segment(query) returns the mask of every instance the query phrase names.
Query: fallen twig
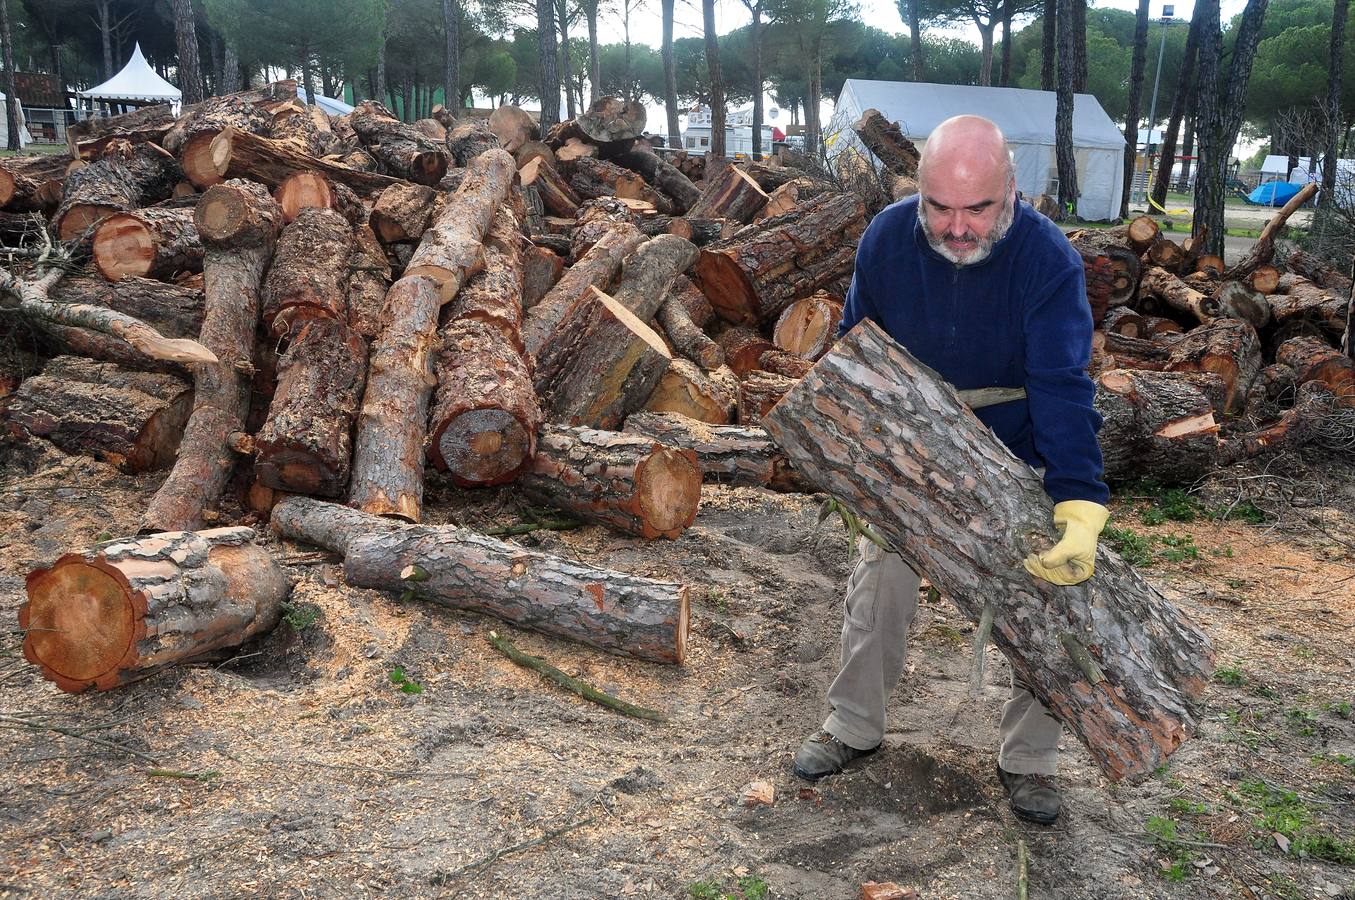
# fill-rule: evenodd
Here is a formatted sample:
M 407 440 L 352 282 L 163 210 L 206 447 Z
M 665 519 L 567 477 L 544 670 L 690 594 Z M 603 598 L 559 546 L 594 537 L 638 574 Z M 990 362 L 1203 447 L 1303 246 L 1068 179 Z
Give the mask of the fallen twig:
M 654 721 L 666 721 L 668 716 L 664 712 L 634 705 L 606 693 L 579 679 L 573 678 L 543 659 L 521 651 L 510 642 L 491 630 L 487 637 L 488 642 L 497 650 L 517 664 L 534 670 L 548 679 L 586 699 L 627 716 Z
M 148 754 L 115 742 L 95 737 L 56 725 L 29 720 L 15 716 L 0 714 L 0 724 L 9 724 L 13 727 L 20 727 L 35 730 L 47 730 L 70 737 L 89 742 L 140 758 L 153 764 L 158 764 L 157 760 Z
M 476 862 L 448 872 L 438 872 L 429 879 L 432 885 L 441 885 L 451 880 L 482 870 L 505 856 L 536 846 L 542 845 L 572 831 L 588 826 L 596 820 L 592 817 L 551 830 L 537 838 L 496 850 Z

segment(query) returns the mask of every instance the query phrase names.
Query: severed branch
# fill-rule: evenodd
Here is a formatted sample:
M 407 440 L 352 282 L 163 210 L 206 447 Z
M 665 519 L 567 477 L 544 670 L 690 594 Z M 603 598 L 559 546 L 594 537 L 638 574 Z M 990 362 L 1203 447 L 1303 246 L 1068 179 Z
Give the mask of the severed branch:
M 571 677 L 542 658 L 524 652 L 492 630 L 487 637 L 488 642 L 499 652 L 517 664 L 536 671 L 547 679 L 588 700 L 627 716 L 653 721 L 667 721 L 667 715 L 660 711 L 634 705 L 601 691 L 584 681 Z
M 1291 215 L 1299 209 L 1315 195 L 1319 186 L 1315 183 L 1310 183 L 1298 191 L 1264 226 L 1256 242 L 1244 258 L 1224 273 L 1224 280 L 1243 280 L 1259 267 L 1270 263 L 1274 252 L 1274 241 L 1277 234 L 1284 226 Z

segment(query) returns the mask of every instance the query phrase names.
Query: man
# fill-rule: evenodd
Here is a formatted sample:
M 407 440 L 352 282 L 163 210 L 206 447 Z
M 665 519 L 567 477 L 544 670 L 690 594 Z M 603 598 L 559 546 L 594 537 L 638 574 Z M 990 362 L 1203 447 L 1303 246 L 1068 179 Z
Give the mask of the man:
M 1062 537 L 1054 549 L 1024 561 L 1031 574 L 1056 584 L 1077 584 L 1092 575 L 1097 537 L 1106 521 L 1108 496 L 1096 434 L 1102 421 L 1093 408 L 1094 387 L 1086 373 L 1092 328 L 1081 259 L 1053 223 L 1016 198 L 1014 170 L 1004 136 L 992 121 L 962 115 L 940 124 L 928 138 L 918 167 L 919 194 L 891 206 L 874 218 L 861 240 L 840 334 L 869 317 L 956 388 L 1025 387 L 1026 398 L 976 410 L 976 414 L 1019 458 L 1044 471 L 1043 478 Z M 832 711 L 819 734 L 807 739 L 795 756 L 794 772 L 814 781 L 879 748 L 884 735 L 886 702 L 905 667 L 907 632 L 917 609 L 919 575 L 899 556 L 862 539 L 860 560 L 848 581 L 842 637 L 842 668 L 827 692 Z M 1054 779 L 1061 726 L 1022 684 L 1015 681 L 1001 718 L 998 773 L 1018 817 L 1047 825 L 1056 819 L 1062 806 Z

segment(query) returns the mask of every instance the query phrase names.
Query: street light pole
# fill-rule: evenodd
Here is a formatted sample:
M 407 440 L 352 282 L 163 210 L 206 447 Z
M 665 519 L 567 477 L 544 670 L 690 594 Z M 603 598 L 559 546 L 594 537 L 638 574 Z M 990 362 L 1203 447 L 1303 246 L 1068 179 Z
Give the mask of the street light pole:
M 1148 174 L 1151 169 L 1152 151 L 1152 132 L 1155 122 L 1156 107 L 1163 59 L 1165 48 L 1166 26 L 1172 22 L 1175 7 L 1171 4 L 1164 4 L 1162 17 L 1159 21 L 1161 26 L 1161 36 L 1159 56 L 1150 106 L 1150 113 L 1148 123 L 1147 137 L 1145 144 L 1149 157 L 1148 161 L 1149 165 L 1145 167 L 1145 177 L 1143 197 L 1147 196 L 1149 188 L 1147 181 Z

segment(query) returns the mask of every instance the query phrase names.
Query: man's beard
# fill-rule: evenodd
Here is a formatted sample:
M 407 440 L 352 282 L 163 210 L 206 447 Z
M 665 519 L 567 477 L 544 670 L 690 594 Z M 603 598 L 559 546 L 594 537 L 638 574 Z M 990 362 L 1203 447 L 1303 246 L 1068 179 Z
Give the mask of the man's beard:
M 946 233 L 936 237 L 929 227 L 925 199 L 920 199 L 918 207 L 918 216 L 929 244 L 940 254 L 949 261 L 960 266 L 966 266 L 978 264 L 989 257 L 996 243 L 1006 235 L 1014 219 L 1014 200 L 1009 192 L 1004 201 L 1003 209 L 988 234 L 980 236 L 968 231 L 963 235 L 951 235 L 952 239 L 973 241 L 977 244 L 974 249 L 965 253 L 956 252 L 945 245 Z

